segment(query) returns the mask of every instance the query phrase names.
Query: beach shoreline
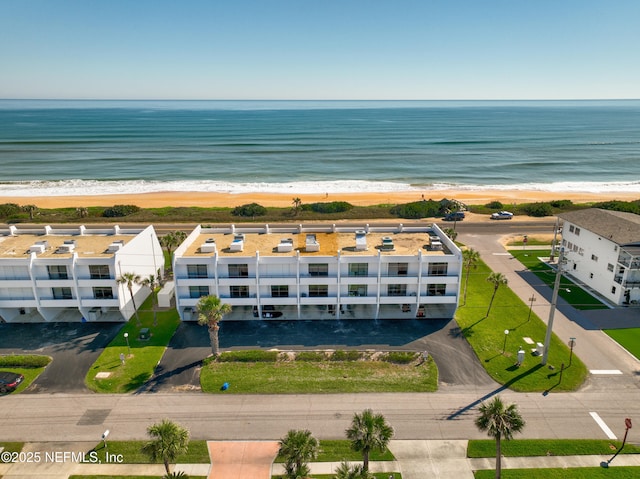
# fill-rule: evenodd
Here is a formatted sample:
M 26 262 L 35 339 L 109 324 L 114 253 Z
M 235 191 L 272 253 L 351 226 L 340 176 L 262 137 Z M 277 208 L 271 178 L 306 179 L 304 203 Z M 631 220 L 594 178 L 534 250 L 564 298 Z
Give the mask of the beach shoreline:
M 631 192 L 556 192 L 521 190 L 513 190 L 487 190 L 467 191 L 445 190 L 419 190 L 384 192 L 307 194 L 199 192 L 160 192 L 133 194 L 85 195 L 59 196 L 36 196 L 24 197 L 0 196 L 0 203 L 15 203 L 19 205 L 34 205 L 42 209 L 101 206 L 107 207 L 119 204 L 128 204 L 146 208 L 177 207 L 233 207 L 255 202 L 263 206 L 274 207 L 291 207 L 295 198 L 300 198 L 303 204 L 319 202 L 345 201 L 357 206 L 368 206 L 384 204 L 400 204 L 427 199 L 440 200 L 444 198 L 457 200 L 469 205 L 480 205 L 499 200 L 507 207 L 514 204 L 560 200 L 570 200 L 576 203 L 590 203 L 602 201 L 619 200 L 628 201 L 640 199 L 640 194 Z

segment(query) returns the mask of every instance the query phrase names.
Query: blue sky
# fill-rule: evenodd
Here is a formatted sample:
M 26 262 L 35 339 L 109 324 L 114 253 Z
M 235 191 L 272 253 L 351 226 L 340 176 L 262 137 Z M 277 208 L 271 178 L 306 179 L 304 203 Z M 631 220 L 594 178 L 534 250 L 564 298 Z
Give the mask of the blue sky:
M 161 99 L 581 99 L 640 98 L 640 1 L 636 0 L 467 0 L 183 0 L 0 0 L 0 98 Z

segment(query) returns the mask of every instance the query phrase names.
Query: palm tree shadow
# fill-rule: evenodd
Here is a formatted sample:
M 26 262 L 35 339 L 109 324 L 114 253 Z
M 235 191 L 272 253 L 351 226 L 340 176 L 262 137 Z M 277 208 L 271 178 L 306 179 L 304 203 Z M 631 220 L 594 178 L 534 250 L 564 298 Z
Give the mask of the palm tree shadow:
M 472 330 L 474 326 L 475 326 L 483 321 L 488 318 L 488 315 L 485 315 L 485 316 L 478 320 L 472 324 L 462 329 L 461 332 L 464 337 L 469 337 L 466 335 L 468 335 L 472 334 Z
M 492 397 L 509 388 L 509 386 L 543 367 L 543 364 L 537 364 L 526 371 L 511 379 L 504 384 L 475 401 L 457 410 L 444 418 L 447 420 L 455 420 L 483 402 Z M 514 365 L 508 369 L 511 370 L 518 367 Z

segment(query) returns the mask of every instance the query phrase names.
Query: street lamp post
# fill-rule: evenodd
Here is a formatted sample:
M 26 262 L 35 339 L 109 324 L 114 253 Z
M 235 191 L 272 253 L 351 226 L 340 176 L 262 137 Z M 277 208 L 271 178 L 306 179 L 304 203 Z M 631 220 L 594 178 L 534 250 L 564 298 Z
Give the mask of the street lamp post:
M 558 294 L 562 275 L 562 268 L 564 261 L 564 249 L 563 246 L 560 250 L 558 258 L 556 275 L 549 314 L 547 325 L 544 347 L 541 363 L 542 365 L 546 365 L 547 363 L 553 325 L 554 316 L 557 305 Z
M 505 336 L 504 338 L 503 351 L 503 355 L 506 351 L 506 346 L 507 338 L 509 334 L 509 330 L 507 329 L 505 329 L 504 332 Z
M 130 346 L 128 338 L 129 336 L 128 332 L 125 332 L 124 335 L 125 340 L 126 340 L 128 351 L 128 356 L 130 356 L 131 355 L 130 350 Z

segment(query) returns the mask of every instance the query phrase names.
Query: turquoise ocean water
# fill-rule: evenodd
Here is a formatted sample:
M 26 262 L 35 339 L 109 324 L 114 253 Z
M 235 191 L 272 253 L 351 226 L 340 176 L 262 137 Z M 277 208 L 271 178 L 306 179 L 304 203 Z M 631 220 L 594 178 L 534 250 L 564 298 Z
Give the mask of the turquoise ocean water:
M 156 191 L 285 192 L 295 193 L 457 189 L 535 189 L 547 191 L 638 192 L 640 198 L 640 101 L 523 101 L 519 102 L 359 101 L 63 101 L 0 100 L 0 196 L 132 193 Z

